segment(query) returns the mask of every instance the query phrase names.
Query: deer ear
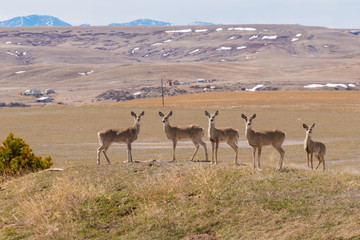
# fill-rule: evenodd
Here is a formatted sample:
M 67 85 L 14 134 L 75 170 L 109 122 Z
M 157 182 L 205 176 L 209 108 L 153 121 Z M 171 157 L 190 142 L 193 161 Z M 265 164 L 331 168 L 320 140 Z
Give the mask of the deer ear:
M 135 113 L 132 111 L 131 110 L 131 115 L 135 117 L 136 118 L 137 117 Z
M 159 112 L 159 116 L 162 117 L 164 117 L 164 114 L 161 112 Z
M 247 117 L 243 114 L 241 114 L 241 117 L 247 121 Z
M 315 123 L 314 123 L 311 128 L 313 128 L 315 125 Z
M 168 116 L 172 116 L 173 112 L 171 110 L 168 115 Z
M 303 129 L 304 127 L 307 131 L 308 130 L 308 126 L 305 124 L 303 124 Z
M 219 112 L 217 111 L 219 110 L 216 111 L 214 116 L 217 116 Z
M 256 118 L 256 114 L 253 114 L 252 119 Z
M 139 115 L 141 118 L 144 114 L 144 111 L 142 111 Z
M 209 115 L 208 111 L 205 111 L 205 115 L 208 117 L 210 117 L 210 113 Z

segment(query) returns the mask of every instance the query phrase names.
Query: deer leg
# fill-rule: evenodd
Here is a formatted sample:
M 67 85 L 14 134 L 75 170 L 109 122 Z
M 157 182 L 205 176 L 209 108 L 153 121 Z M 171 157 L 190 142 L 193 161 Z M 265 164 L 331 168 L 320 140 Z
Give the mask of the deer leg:
M 109 165 L 110 163 L 110 161 L 106 154 L 106 152 L 108 148 L 106 148 L 102 150 L 103 153 L 105 157 L 108 162 Z
M 199 143 L 204 147 L 206 158 L 206 163 L 208 160 L 208 154 L 206 144 L 203 140 L 200 140 Z
M 260 161 L 261 155 L 262 147 L 259 147 L 258 150 L 258 168 L 261 169 L 260 165 Z
M 325 160 L 323 156 L 321 157 L 322 159 L 323 167 L 323 171 L 325 171 Z
M 318 161 L 318 166 L 317 164 L 316 171 L 322 162 L 323 161 L 321 157 L 319 155 L 317 156 L 319 163 Z
M 311 168 L 313 171 L 313 153 L 311 151 Z
M 100 156 L 102 149 L 103 151 L 103 146 L 100 146 L 97 150 L 97 164 L 100 165 Z
M 172 152 L 173 156 L 172 161 L 175 161 L 175 151 L 177 143 L 177 141 L 175 140 L 173 140 Z
M 237 159 L 238 157 L 238 145 L 235 143 L 230 143 L 228 142 L 229 145 L 234 149 L 235 153 L 235 157 L 234 161 L 235 165 L 238 165 Z
M 217 141 L 216 143 L 215 156 L 215 160 L 216 158 L 215 163 L 216 165 L 218 162 L 218 153 L 219 141 Z
M 310 166 L 310 160 L 309 155 L 311 154 L 307 153 L 307 163 L 309 168 Z
M 127 158 L 128 162 L 132 162 L 132 158 L 131 147 L 131 142 L 128 142 L 127 145 L 128 159 Z
M 281 170 L 282 168 L 282 167 L 284 159 L 285 152 L 281 146 L 277 146 L 279 147 L 275 147 L 278 152 L 279 152 L 280 156 L 279 162 L 278 164 L 278 168 L 276 169 Z
M 212 149 L 212 160 L 211 161 L 213 165 L 214 163 L 214 156 L 215 146 L 215 142 L 213 141 L 211 141 Z
M 256 162 L 255 158 L 256 154 L 256 147 L 253 147 L 253 169 L 256 169 Z
M 199 143 L 195 142 L 194 141 L 195 149 L 195 150 L 190 160 L 190 161 L 194 161 L 193 160 L 198 151 L 199 147 Z

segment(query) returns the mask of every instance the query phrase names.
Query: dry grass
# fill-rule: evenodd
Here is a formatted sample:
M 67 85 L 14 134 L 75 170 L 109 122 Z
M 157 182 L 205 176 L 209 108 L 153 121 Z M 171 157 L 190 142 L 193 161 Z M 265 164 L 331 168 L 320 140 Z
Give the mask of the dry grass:
M 0 130 L 3 140 L 11 131 L 25 139 L 37 154 L 53 156 L 55 167 L 65 167 L 63 172 L 44 172 L 32 174 L 0 184 L 0 239 L 180 239 L 188 235 L 205 234 L 223 239 L 327 239 L 360 238 L 359 194 L 360 188 L 360 177 L 349 173 L 359 173 L 359 154 L 360 134 L 353 129 L 360 129 L 359 99 L 357 93 L 309 93 L 279 92 L 279 98 L 288 100 L 278 104 L 270 103 L 276 96 L 271 93 L 256 93 L 216 95 L 209 94 L 172 98 L 167 101 L 171 107 L 163 109 L 156 105 L 156 99 L 145 102 L 141 100 L 122 104 L 97 106 L 3 109 L 0 119 L 5 127 Z M 219 151 L 220 164 L 216 167 L 204 162 L 192 163 L 188 161 L 193 150 L 192 142 L 180 142 L 177 151 L 178 163 L 167 163 L 171 158 L 171 142 L 166 139 L 158 112 L 173 110 L 171 123 L 181 125 L 196 123 L 207 129 L 207 120 L 203 110 L 213 111 L 219 109 L 217 127 L 233 126 L 243 133 L 244 123 L 240 116 L 241 112 L 248 114 L 256 112 L 258 116 L 254 121 L 254 128 L 278 128 L 287 133 L 287 140 L 284 171 L 274 171 L 279 155 L 271 148 L 266 148 L 262 156 L 263 171 L 251 170 L 251 151 L 247 146 L 244 136 L 240 135 L 241 146 L 238 160 L 246 165 L 236 166 L 232 165 L 233 151 L 224 144 Z M 145 110 L 139 137 L 133 147 L 133 159 L 144 161 L 156 158 L 155 162 L 124 164 L 126 153 L 124 144 L 110 147 L 109 154 L 112 165 L 96 165 L 97 131 L 110 127 L 125 127 L 132 124 L 131 110 L 138 112 Z M 327 172 L 307 170 L 302 143 L 305 133 L 301 126 L 303 122 L 308 123 L 317 122 L 312 138 L 324 141 L 328 147 Z M 219 98 L 228 96 L 232 101 L 222 101 L 221 107 L 214 104 Z M 204 154 L 201 148 L 196 159 L 204 160 Z M 188 99 L 197 100 L 190 105 Z M 301 104 L 302 97 L 307 104 Z
M 215 167 L 204 164 L 192 163 L 168 164 L 159 162 L 151 164 L 119 164 L 101 167 L 76 167 L 55 175 L 43 172 L 42 183 L 37 182 L 40 178 L 34 174 L 26 177 L 27 195 L 22 198 L 13 196 L 11 222 L 3 222 L 0 236 L 5 239 L 16 239 L 20 238 L 33 239 L 110 239 L 114 238 L 125 239 L 179 239 L 191 233 L 214 233 L 221 239 L 247 239 L 251 238 L 262 239 L 326 239 L 360 237 L 360 232 L 358 226 L 360 219 L 357 212 L 359 208 L 358 195 L 353 193 L 360 191 L 359 176 L 307 171 L 287 168 L 281 173 L 267 167 L 264 171 L 252 171 L 250 167 L 236 167 L 231 164 L 224 164 Z M 15 193 L 21 182 L 14 181 L 4 186 L 4 191 Z

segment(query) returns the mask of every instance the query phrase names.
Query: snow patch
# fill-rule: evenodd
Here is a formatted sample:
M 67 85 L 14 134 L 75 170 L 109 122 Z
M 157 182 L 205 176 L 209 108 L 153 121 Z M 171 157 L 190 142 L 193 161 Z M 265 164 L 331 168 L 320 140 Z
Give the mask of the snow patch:
M 240 50 L 248 48 L 245 46 L 239 46 L 241 47 L 237 47 L 237 50 Z
M 199 51 L 199 49 L 196 49 L 188 53 L 190 55 L 195 53 Z
M 207 32 L 209 30 L 207 29 L 197 29 L 199 30 L 195 30 L 195 32 Z
M 338 84 L 328 83 L 326 84 L 312 84 L 304 86 L 304 88 L 315 88 L 328 87 L 332 87 L 334 88 L 339 87 L 348 88 L 348 86 L 345 84 Z M 349 83 L 349 87 L 352 87 L 350 85 Z M 354 87 L 356 86 L 352 84 Z
M 298 38 L 293 38 L 292 37 L 291 42 L 294 42 L 300 39 Z
M 222 51 L 228 51 L 232 49 L 232 47 L 225 47 L 223 46 L 215 50 Z
M 7 42 L 4 43 L 6 44 L 11 44 L 12 42 L 11 41 L 7 41 Z
M 155 43 L 150 46 L 155 46 L 163 44 L 161 43 Z
M 138 48 L 140 47 L 137 47 L 133 49 L 131 53 L 133 54 L 140 49 Z
M 83 76 L 92 74 L 94 71 L 95 70 L 92 70 L 88 72 L 78 72 L 79 75 Z
M 236 28 L 228 28 L 228 30 L 244 31 L 257 31 L 255 30 L 257 29 L 248 27 L 242 28 L 244 27 L 240 27 Z
M 230 37 L 228 40 L 234 40 L 238 38 L 235 36 Z
M 216 31 L 218 32 L 223 30 L 223 28 L 217 28 Z
M 263 84 L 259 84 L 254 87 L 250 89 L 246 89 L 246 91 L 251 91 L 252 92 L 257 90 L 258 89 L 263 87 Z
M 303 33 L 300 33 L 296 34 L 296 37 L 299 38 L 302 34 Z
M 192 32 L 192 29 L 184 29 L 182 30 L 176 30 L 164 31 L 167 33 L 185 33 Z
M 15 74 L 19 74 L 27 72 L 25 71 L 19 71 L 15 72 Z
M 274 36 L 264 36 L 263 35 L 262 40 L 276 40 L 277 39 L 277 35 L 272 35 Z
M 251 35 L 253 36 L 249 37 L 249 40 L 256 39 L 257 39 L 259 35 Z

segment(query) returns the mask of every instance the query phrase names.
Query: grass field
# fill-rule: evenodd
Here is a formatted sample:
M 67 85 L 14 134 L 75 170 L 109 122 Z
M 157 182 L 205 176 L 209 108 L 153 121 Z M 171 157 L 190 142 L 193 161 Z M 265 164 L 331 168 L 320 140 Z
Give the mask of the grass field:
M 161 108 L 161 99 L 136 100 L 112 105 L 63 106 L 2 109 L 0 139 L 4 139 L 11 132 L 28 142 L 36 154 L 53 156 L 54 166 L 64 168 L 63 172 L 45 172 L 32 174 L 8 181 L 0 185 L 0 239 L 180 239 L 186 236 L 190 239 L 270 239 L 333 239 L 360 238 L 359 192 L 360 188 L 360 147 L 360 92 L 233 92 L 232 93 L 200 94 L 165 99 L 165 108 Z M 232 126 L 240 131 L 239 161 L 244 165 L 233 166 L 233 150 L 223 143 L 219 151 L 220 163 L 217 167 L 205 162 L 192 163 L 188 161 L 194 149 L 190 141 L 179 142 L 177 149 L 177 163 L 167 163 L 171 158 L 171 142 L 166 138 L 158 111 L 166 112 L 174 110 L 169 124 L 179 125 L 196 124 L 203 126 L 207 133 L 208 123 L 204 111 L 214 112 L 219 109 L 216 126 L 221 127 Z M 252 170 L 252 155 L 244 136 L 244 121 L 240 114 L 258 114 L 253 123 L 253 129 L 267 129 L 278 128 L 286 133 L 284 171 L 275 171 L 279 153 L 267 147 L 262 154 L 263 171 Z M 124 144 L 114 144 L 107 153 L 113 164 L 107 165 L 102 155 L 102 166 L 96 166 L 97 132 L 105 128 L 120 128 L 132 125 L 133 121 L 130 111 L 138 112 L 145 110 L 138 139 L 133 145 L 133 158 L 143 163 L 124 164 L 126 149 Z M 327 145 L 326 172 L 308 170 L 303 145 L 305 134 L 302 123 L 311 124 L 316 123 L 312 138 L 323 141 Z M 200 148 L 196 160 L 204 160 L 204 151 Z M 208 151 L 211 145 L 207 139 Z

